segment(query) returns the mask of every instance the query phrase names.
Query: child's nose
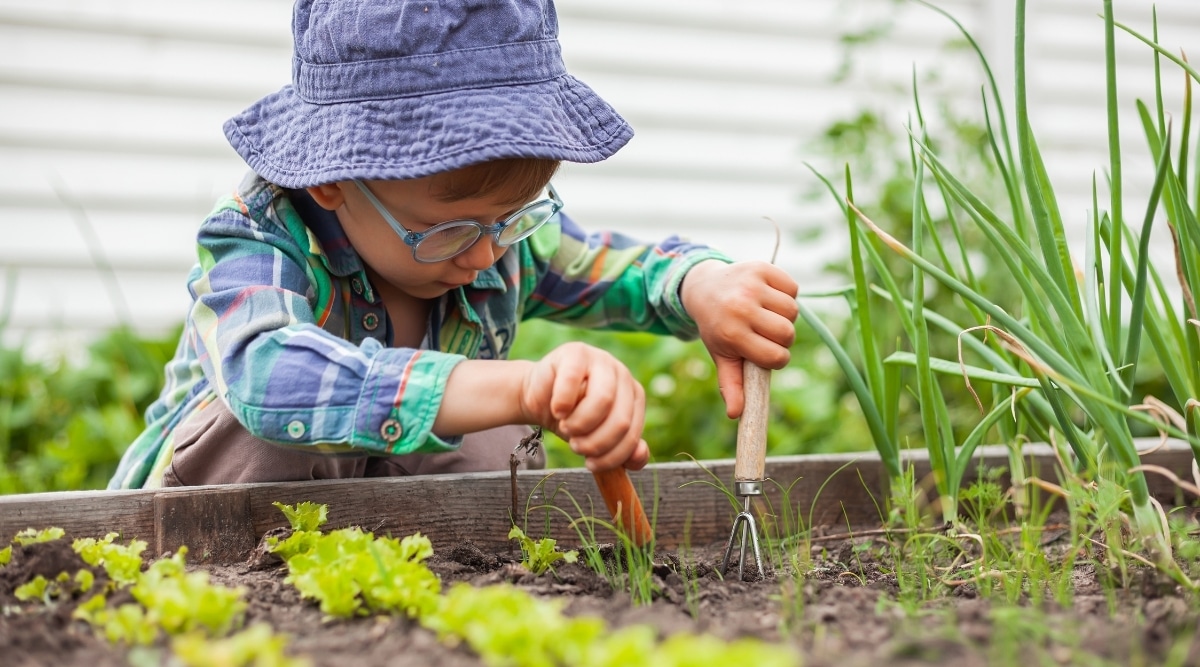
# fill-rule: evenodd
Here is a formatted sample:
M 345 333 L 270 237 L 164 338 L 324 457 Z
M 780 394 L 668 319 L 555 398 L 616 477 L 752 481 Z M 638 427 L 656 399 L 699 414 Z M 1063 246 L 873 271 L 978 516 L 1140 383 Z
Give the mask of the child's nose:
M 457 256 L 455 260 L 461 267 L 477 271 L 481 271 L 491 267 L 497 260 L 504 249 L 495 244 L 494 236 L 485 235 L 480 238 L 468 250 Z

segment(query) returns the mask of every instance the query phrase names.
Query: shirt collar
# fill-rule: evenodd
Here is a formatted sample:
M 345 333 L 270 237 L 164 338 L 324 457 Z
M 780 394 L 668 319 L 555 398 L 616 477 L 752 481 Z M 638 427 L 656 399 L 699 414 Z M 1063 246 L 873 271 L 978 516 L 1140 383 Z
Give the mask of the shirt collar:
M 316 238 L 320 245 L 320 259 L 332 273 L 340 277 L 344 277 L 363 272 L 364 267 L 361 259 L 350 243 L 335 213 L 324 208 L 317 204 L 307 191 L 299 189 L 288 189 L 287 194 L 293 206 L 306 226 Z

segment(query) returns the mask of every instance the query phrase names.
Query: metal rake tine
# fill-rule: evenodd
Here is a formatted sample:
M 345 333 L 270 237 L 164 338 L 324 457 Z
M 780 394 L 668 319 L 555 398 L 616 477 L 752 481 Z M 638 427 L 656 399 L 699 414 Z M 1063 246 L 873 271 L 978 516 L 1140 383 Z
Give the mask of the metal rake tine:
M 734 519 L 733 527 L 730 534 L 722 563 L 721 570 L 722 577 L 725 574 L 728 568 L 729 559 L 732 552 L 734 540 L 737 534 L 737 525 L 740 518 L 740 514 Z
M 746 524 L 750 531 L 756 566 L 758 569 L 760 579 L 766 577 L 766 572 L 761 555 L 760 544 L 758 537 L 756 522 L 752 514 L 746 512 Z
M 739 563 L 738 576 L 739 580 L 744 581 L 744 574 L 746 558 L 747 541 L 753 546 L 753 551 L 760 578 L 765 577 L 765 570 L 762 562 L 760 544 L 758 539 L 756 521 L 748 509 L 736 515 L 722 562 L 721 571 L 723 576 L 728 569 L 730 557 L 733 551 L 734 540 L 739 538 Z M 739 537 L 739 524 L 741 531 Z M 749 540 L 746 539 L 749 532 Z
M 739 567 L 738 571 L 739 581 L 745 581 L 744 576 L 744 571 L 747 542 L 747 531 L 749 527 L 749 522 L 743 519 L 741 523 L 742 527 L 740 544 Z

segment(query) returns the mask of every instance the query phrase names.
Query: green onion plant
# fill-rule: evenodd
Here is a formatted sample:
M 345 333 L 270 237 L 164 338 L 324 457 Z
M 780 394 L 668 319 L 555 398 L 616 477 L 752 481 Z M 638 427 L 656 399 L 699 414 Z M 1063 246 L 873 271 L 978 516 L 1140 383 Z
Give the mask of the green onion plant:
M 1103 0 L 1109 153 L 1106 202 L 1102 209 L 1099 184 L 1093 185 L 1093 206 L 1083 262 L 1071 253 L 1059 204 L 1032 126 L 1026 89 L 1025 0 L 1015 0 L 1015 124 L 1010 128 L 998 86 L 980 47 L 958 21 L 939 8 L 916 0 L 954 22 L 978 56 L 986 78 L 982 102 L 994 166 L 1004 185 L 1007 201 L 995 206 L 965 183 L 929 141 L 914 79 L 914 110 L 909 126 L 913 188 L 911 237 L 903 239 L 886 231 L 855 205 L 849 166 L 840 194 L 829 179 L 820 178 L 840 202 L 848 224 L 854 285 L 844 292 L 850 299 L 863 371 L 859 371 L 833 337 L 822 335 L 847 373 L 867 419 L 876 446 L 893 481 L 900 477 L 896 406 L 906 384 L 919 401 L 922 428 L 945 521 L 958 522 L 960 491 L 976 447 L 990 437 L 1012 444 L 1011 472 L 1016 488 L 1027 488 L 1018 445 L 1029 438 L 1059 446 L 1068 474 L 1118 485 L 1138 536 L 1163 565 L 1170 563 L 1170 543 L 1140 467 L 1133 426 L 1152 429 L 1185 440 L 1200 454 L 1200 419 L 1195 410 L 1200 387 L 1200 323 L 1194 297 L 1200 287 L 1200 181 L 1200 147 L 1191 136 L 1192 80 L 1200 77 L 1184 58 L 1157 44 L 1157 31 L 1149 38 L 1114 20 L 1112 0 Z M 1157 85 L 1153 108 L 1139 102 L 1143 133 L 1156 165 L 1152 189 L 1137 213 L 1124 199 L 1114 32 L 1118 27 L 1153 48 Z M 968 228 L 985 236 L 988 257 L 1003 263 L 1020 292 L 1016 306 L 1007 308 L 973 274 L 961 239 Z M 938 373 L 961 375 L 967 392 L 986 385 L 992 390 L 975 429 L 964 436 L 952 430 Z M 908 348 L 884 357 L 889 341 L 875 340 L 870 303 L 876 297 L 890 303 L 901 324 Z M 1145 350 L 1153 350 L 1174 395 L 1148 399 L 1135 394 L 1135 376 Z M 1175 127 L 1163 102 L 1161 60 L 1166 58 L 1187 73 L 1180 127 Z M 926 279 L 958 295 L 973 320 L 964 325 L 927 308 Z M 1161 213 L 1175 242 L 1175 267 L 1156 267 L 1150 258 L 1150 234 Z M 889 251 L 908 261 L 913 275 L 906 295 L 882 258 Z M 934 335 L 954 335 L 960 351 L 957 359 L 936 358 L 929 344 Z M 945 209 L 954 238 L 950 240 L 931 223 L 931 211 Z M 801 316 L 819 332 L 823 329 L 812 311 L 802 305 Z M 1177 277 L 1182 297 L 1172 296 L 1165 275 Z M 869 266 L 879 284 L 868 281 Z

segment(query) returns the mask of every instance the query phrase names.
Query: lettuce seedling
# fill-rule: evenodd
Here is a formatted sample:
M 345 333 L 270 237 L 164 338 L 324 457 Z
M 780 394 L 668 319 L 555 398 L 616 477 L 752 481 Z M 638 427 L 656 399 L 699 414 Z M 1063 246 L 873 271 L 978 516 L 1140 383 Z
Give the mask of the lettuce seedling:
M 556 540 L 551 538 L 545 538 L 534 540 L 525 535 L 519 527 L 514 525 L 507 538 L 519 540 L 524 557 L 521 564 L 536 575 L 540 575 L 549 570 L 553 570 L 553 564 L 560 560 L 570 563 L 577 562 L 578 552 L 574 550 L 563 552 L 556 551 Z
M 191 633 L 172 639 L 171 648 L 175 658 L 188 667 L 306 667 L 310 664 L 306 659 L 288 657 L 284 651 L 287 641 L 287 636 L 275 634 L 268 624 L 259 623 L 229 637 L 218 640 L 209 640 L 201 633 Z
M 85 569 L 79 569 L 73 579 L 76 584 L 75 590 L 81 593 L 85 593 L 90 592 L 94 584 L 95 576 L 91 570 Z
M 210 584 L 208 572 L 184 572 L 186 547 L 182 547 L 172 558 L 157 561 L 140 577 L 130 590 L 135 599 L 145 607 L 166 632 L 173 635 L 203 629 L 211 636 L 222 636 L 240 626 L 247 604 L 241 599 L 246 589 L 240 587 L 232 589 Z
M 80 569 L 73 578 L 65 571 L 60 572 L 53 580 L 47 580 L 43 575 L 37 575 L 30 581 L 14 589 L 14 595 L 18 600 L 25 601 L 40 599 L 49 605 L 52 598 L 72 594 L 76 592 L 85 593 L 91 590 L 94 583 L 94 575 L 90 570 Z M 74 586 L 69 585 L 73 580 Z
M 319 528 L 327 522 L 327 506 L 306 501 L 298 504 L 294 507 L 278 502 L 272 504 L 280 509 L 288 520 L 293 532 L 286 539 L 270 536 L 266 539 L 269 550 L 286 562 L 295 555 L 306 553 L 314 548 L 321 535 Z
M 54 527 L 38 530 L 28 528 L 17 533 L 12 541 L 23 546 L 39 543 L 43 543 L 53 541 L 61 538 L 66 534 L 63 529 Z
M 0 566 L 7 565 L 11 561 L 12 551 L 12 547 L 11 545 L 0 550 Z
M 50 582 L 42 575 L 38 575 L 31 580 L 17 587 L 14 591 L 14 596 L 21 601 L 29 601 L 39 599 L 44 600 L 48 602 L 50 586 Z
M 299 503 L 294 507 L 278 502 L 271 503 L 281 510 L 287 519 L 293 531 L 316 531 L 327 522 L 328 509 L 326 505 L 305 501 Z
M 110 609 L 105 606 L 106 600 L 104 594 L 97 594 L 77 607 L 71 617 L 82 620 L 102 631 L 106 639 L 111 643 L 121 643 L 144 646 L 152 644 L 158 636 L 159 628 L 152 614 L 139 604 L 129 603 Z
M 422 562 L 432 554 L 432 547 L 427 537 L 416 534 L 400 540 L 377 537 L 356 527 L 337 530 L 330 533 L 297 532 L 292 536 L 302 535 L 307 548 L 299 553 L 284 554 L 301 544 L 289 538 L 275 547 L 288 564 L 289 574 L 285 581 L 296 586 L 303 596 L 319 600 L 322 612 L 332 616 L 345 617 L 372 612 L 399 611 L 414 619 L 436 608 L 441 582 Z
M 560 659 L 566 655 L 579 656 L 585 649 L 580 648 L 602 641 L 606 629 L 603 619 L 591 617 L 568 619 L 562 614 L 563 600 L 541 600 L 513 586 L 506 584 L 475 588 L 465 583 L 458 583 L 445 595 L 438 612 L 423 620 L 424 625 L 437 633 L 442 641 L 450 643 L 464 641 L 489 665 L 533 665 L 588 664 Z
M 271 550 L 286 562 L 290 573 L 284 581 L 295 586 L 304 597 L 317 600 L 323 613 L 336 617 L 347 617 L 375 612 L 401 612 L 413 619 L 432 612 L 437 607 L 440 591 L 440 581 L 422 562 L 434 553 L 429 540 L 418 533 L 400 540 L 377 537 L 356 527 L 342 529 L 323 534 L 318 530 L 327 520 L 327 506 L 305 502 L 293 507 L 276 502 L 275 506 L 285 514 L 293 528 L 293 534 L 286 539 L 267 539 Z
M 144 564 L 140 554 L 148 547 L 146 542 L 134 539 L 127 545 L 114 544 L 114 540 L 118 537 L 117 533 L 109 533 L 99 541 L 93 538 L 83 538 L 74 540 L 72 547 L 87 564 L 94 566 L 103 567 L 112 581 L 121 586 L 133 584 L 137 579 Z

